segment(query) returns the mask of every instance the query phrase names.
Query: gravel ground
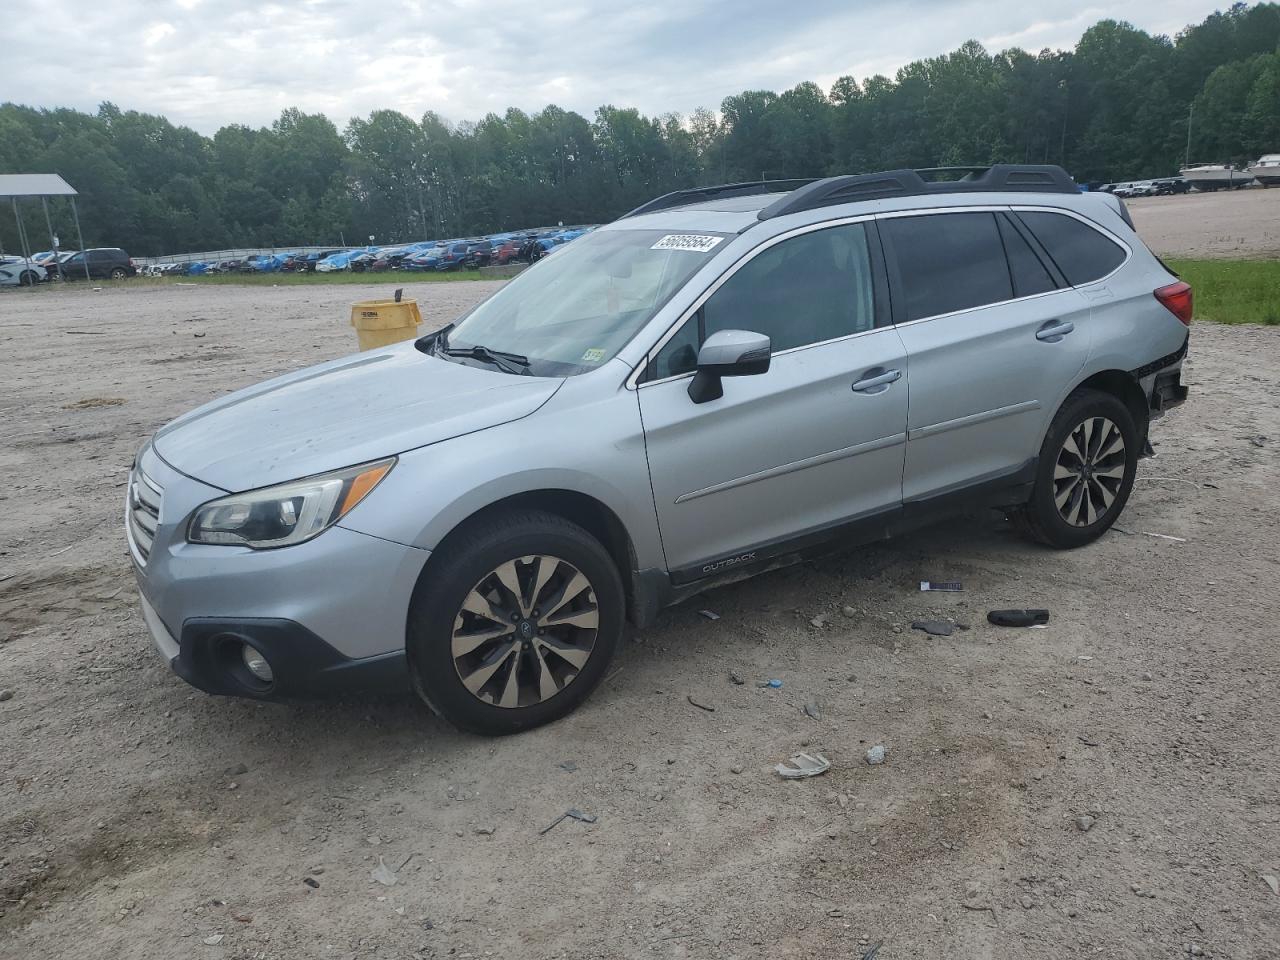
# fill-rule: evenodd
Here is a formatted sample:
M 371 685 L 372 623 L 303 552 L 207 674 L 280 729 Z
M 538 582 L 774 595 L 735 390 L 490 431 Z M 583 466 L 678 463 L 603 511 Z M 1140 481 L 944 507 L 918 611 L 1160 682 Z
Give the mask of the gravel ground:
M 1197 324 L 1187 371 L 1192 400 L 1161 423 L 1120 528 L 1080 552 L 1050 552 L 1019 540 L 998 515 L 983 515 L 717 590 L 666 613 L 658 626 L 629 638 L 608 682 L 570 719 L 515 738 L 483 740 L 451 730 L 409 698 L 269 706 L 204 696 L 173 677 L 150 649 L 119 524 L 125 473 L 136 446 L 167 418 L 229 389 L 353 349 L 346 305 L 381 288 L 133 287 L 95 292 L 84 287 L 0 296 L 0 471 L 0 957 L 131 958 L 804 957 L 902 958 L 1083 956 L 1264 958 L 1279 955 L 1280 899 L 1263 877 L 1280 875 L 1280 749 L 1275 735 L 1280 669 L 1276 630 L 1280 330 Z M 473 282 L 415 287 L 429 321 L 440 324 L 494 287 Z M 988 608 L 1046 606 L 1054 618 L 1045 630 L 996 629 L 984 621 Z M 772 766 L 803 748 L 834 761 L 822 778 L 784 783 Z M 915 618 L 953 618 L 971 629 L 936 638 L 908 627 Z M 963 580 L 963 594 L 919 593 L 919 579 Z M 570 807 L 599 818 L 539 833 Z M 381 862 L 395 875 L 389 887 L 370 878 Z M 886 745 L 884 764 L 866 764 L 867 749 Z
M 1230 192 L 1196 193 L 1163 197 L 1137 198 L 1126 201 L 1140 233 L 1151 248 L 1160 256 L 1195 258 L 1280 258 L 1280 190 L 1250 188 Z

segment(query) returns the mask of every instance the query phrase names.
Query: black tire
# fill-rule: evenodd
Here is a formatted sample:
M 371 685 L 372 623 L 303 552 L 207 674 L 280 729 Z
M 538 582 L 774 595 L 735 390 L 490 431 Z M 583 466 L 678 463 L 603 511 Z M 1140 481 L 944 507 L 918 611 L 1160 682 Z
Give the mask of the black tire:
M 409 613 L 407 647 L 411 679 L 416 692 L 433 711 L 460 728 L 484 735 L 505 735 L 536 727 L 563 717 L 579 706 L 602 680 L 620 641 L 625 615 L 625 594 L 619 573 L 605 547 L 584 529 L 560 516 L 539 511 L 521 510 L 500 513 L 469 524 L 450 535 L 437 551 L 415 590 Z M 588 659 L 556 694 L 525 706 L 503 707 L 480 698 L 465 686 L 453 654 L 454 625 L 463 616 L 462 607 L 473 590 L 504 563 L 532 556 L 554 558 L 570 565 L 587 578 L 598 616 L 598 625 Z M 538 669 L 529 652 L 517 652 L 513 669 Z M 506 671 L 494 675 L 500 682 Z
M 128 275 L 127 271 L 124 268 L 118 267 L 112 269 L 110 273 L 110 279 L 114 281 L 118 281 L 126 279 Z
M 32 271 L 28 270 L 22 272 L 19 276 L 19 284 L 23 286 L 34 286 L 38 280 L 37 275 Z
M 1111 394 L 1091 389 L 1082 389 L 1074 392 L 1066 399 L 1051 423 L 1041 447 L 1033 493 L 1027 503 L 1010 514 L 1023 533 L 1040 542 L 1059 549 L 1071 549 L 1091 543 L 1109 529 L 1123 510 L 1134 484 L 1141 440 L 1132 415 L 1124 403 Z M 1123 473 L 1113 491 L 1108 480 L 1084 481 L 1082 497 L 1068 497 L 1064 509 L 1077 520 L 1071 523 L 1059 508 L 1057 498 L 1060 492 L 1071 488 L 1071 479 L 1055 480 L 1060 455 L 1072 460 L 1072 454 L 1063 451 L 1069 437 L 1075 436 L 1077 444 L 1086 423 L 1095 424 L 1100 420 L 1111 421 L 1123 438 Z M 1121 457 L 1118 453 L 1105 463 L 1113 471 L 1121 466 Z M 1071 503 L 1079 503 L 1093 491 L 1090 504 L 1073 509 Z M 1087 510 L 1096 510 L 1096 517 L 1090 522 L 1079 522 L 1088 518 Z M 1114 498 L 1103 507 L 1107 494 Z

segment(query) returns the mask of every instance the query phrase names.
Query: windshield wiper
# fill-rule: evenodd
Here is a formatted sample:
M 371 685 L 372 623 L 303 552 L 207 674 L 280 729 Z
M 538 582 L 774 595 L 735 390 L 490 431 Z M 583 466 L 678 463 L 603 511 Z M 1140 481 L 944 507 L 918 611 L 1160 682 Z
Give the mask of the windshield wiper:
M 478 344 L 467 347 L 456 347 L 440 346 L 437 351 L 448 356 L 468 358 L 491 364 L 509 373 L 522 374 L 529 374 L 530 361 L 526 356 L 493 349 Z

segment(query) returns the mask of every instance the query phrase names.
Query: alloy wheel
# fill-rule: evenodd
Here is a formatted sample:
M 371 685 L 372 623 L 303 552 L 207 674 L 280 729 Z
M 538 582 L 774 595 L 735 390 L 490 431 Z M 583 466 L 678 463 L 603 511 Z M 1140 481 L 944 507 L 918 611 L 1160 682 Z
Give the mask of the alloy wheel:
M 1107 513 L 1116 499 L 1123 483 L 1127 466 L 1127 454 L 1123 434 L 1115 423 L 1104 417 L 1089 417 L 1076 426 L 1067 436 L 1058 454 L 1053 476 L 1055 506 L 1064 520 L 1076 527 L 1090 526 Z
M 600 621 L 595 591 L 589 579 L 569 562 L 552 556 L 534 555 L 507 561 L 482 578 L 467 595 L 455 617 L 451 641 L 453 662 L 460 680 L 475 698 L 504 709 L 532 706 L 556 696 L 577 678 L 593 653 Z

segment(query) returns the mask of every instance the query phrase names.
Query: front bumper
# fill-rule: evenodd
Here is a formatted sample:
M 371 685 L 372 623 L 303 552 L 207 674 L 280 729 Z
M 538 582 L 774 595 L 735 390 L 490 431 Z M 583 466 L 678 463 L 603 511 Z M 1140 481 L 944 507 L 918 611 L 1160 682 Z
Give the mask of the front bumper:
M 351 689 L 407 689 L 405 641 L 410 598 L 429 552 L 335 526 L 307 543 L 270 551 L 186 543 L 185 530 L 193 509 L 225 493 L 171 469 L 149 446 L 137 466 L 161 492 L 155 540 L 144 550 L 126 523 L 145 619 L 158 652 L 182 678 L 205 692 L 269 699 L 315 696 Z M 270 685 L 258 681 L 244 669 L 239 650 L 247 642 L 266 657 L 274 676 Z

